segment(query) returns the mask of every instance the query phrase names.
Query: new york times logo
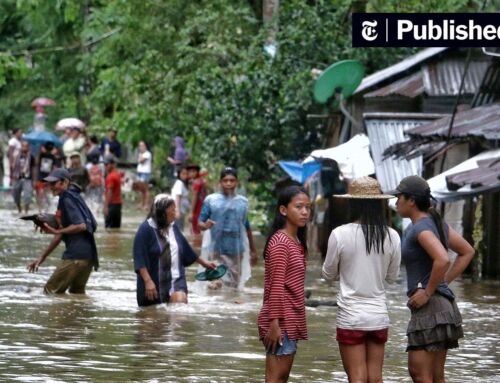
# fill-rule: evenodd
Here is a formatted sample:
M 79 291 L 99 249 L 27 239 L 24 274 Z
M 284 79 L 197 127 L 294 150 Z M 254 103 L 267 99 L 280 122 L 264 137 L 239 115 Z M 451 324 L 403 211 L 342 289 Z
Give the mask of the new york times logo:
M 500 47 L 500 18 L 498 13 L 442 13 L 438 14 L 428 13 L 401 14 L 395 13 L 354 13 L 352 20 L 352 41 L 353 47 Z
M 378 24 L 377 21 L 371 21 L 373 22 L 368 21 L 364 21 L 362 24 L 362 29 L 361 33 L 363 38 L 368 41 L 373 41 L 377 38 L 378 34 L 376 31 L 376 28 Z

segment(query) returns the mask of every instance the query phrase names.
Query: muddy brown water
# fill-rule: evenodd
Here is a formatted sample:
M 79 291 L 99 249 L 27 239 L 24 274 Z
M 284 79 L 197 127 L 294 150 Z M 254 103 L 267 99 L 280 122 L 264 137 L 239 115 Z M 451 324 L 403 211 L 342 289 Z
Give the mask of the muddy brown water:
M 132 210 L 126 210 L 122 229 L 115 232 L 104 232 L 101 217 L 97 238 L 101 264 L 100 271 L 91 275 L 86 296 L 45 296 L 42 292 L 43 285 L 53 271 L 61 253 L 61 248 L 50 256 L 37 274 L 29 274 L 26 269 L 27 262 L 37 256 L 50 240 L 50 236 L 34 232 L 31 225 L 21 220 L 10 210 L 3 208 L 0 212 L 1 223 L 0 234 L 0 382 L 10 382 L 263 382 L 264 352 L 257 336 L 256 319 L 261 303 L 263 287 L 263 262 L 253 269 L 253 277 L 241 293 L 217 292 L 208 293 L 194 282 L 195 266 L 187 270 L 190 292 L 188 305 L 169 307 L 163 305 L 142 310 L 135 305 L 135 282 L 131 254 L 133 236 L 143 216 Z M 446 368 L 448 382 L 500 382 L 499 328 L 500 283 L 496 281 L 488 281 L 474 284 L 465 280 L 453 284 L 463 316 L 465 336 L 460 349 L 450 351 Z M 289 382 L 347 382 L 334 336 L 337 307 L 319 306 L 307 310 L 310 341 L 301 342 Z M 384 372 L 385 382 L 410 382 L 406 368 L 405 331 L 408 315 L 404 295 L 405 274 L 403 270 L 400 282 L 389 287 L 388 295 L 392 327 L 386 349 Z M 320 260 L 313 256 L 308 263 L 307 288 L 317 300 L 331 301 L 337 292 L 320 279 Z

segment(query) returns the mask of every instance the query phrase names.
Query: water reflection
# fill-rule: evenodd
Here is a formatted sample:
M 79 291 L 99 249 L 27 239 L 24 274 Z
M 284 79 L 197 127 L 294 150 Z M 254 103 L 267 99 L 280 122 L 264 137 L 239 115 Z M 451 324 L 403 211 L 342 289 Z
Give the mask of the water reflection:
M 90 277 L 87 296 L 44 296 L 41 289 L 60 258 L 60 253 L 52 254 L 36 275 L 28 274 L 25 266 L 51 239 L 47 236 L 33 233 L 32 227 L 23 223 L 8 211 L 0 210 L 0 218 L 5 222 L 0 232 L 0 381 L 101 382 L 143 381 L 158 382 L 262 382 L 264 353 L 257 336 L 256 317 L 261 304 L 263 269 L 261 263 L 254 271 L 254 276 L 243 293 L 208 292 L 193 282 L 189 283 L 189 305 L 149 307 L 141 310 L 136 307 L 135 292 L 135 276 L 132 270 L 131 243 L 136 229 L 143 217 L 127 216 L 122 230 L 106 233 L 102 228 L 102 218 L 97 238 L 101 259 L 101 269 Z M 497 323 L 500 298 L 498 282 L 471 283 L 467 281 L 454 284 L 463 316 L 466 335 L 459 350 L 451 350 L 447 365 L 448 382 L 496 382 L 500 369 L 500 359 L 497 345 L 500 338 Z M 307 310 L 310 341 L 300 343 L 290 382 L 346 382 L 334 336 L 335 332 L 336 307 L 318 306 Z M 386 350 L 384 373 L 386 382 L 410 381 L 406 370 L 405 331 L 408 315 L 403 294 L 404 278 L 390 288 L 388 294 L 392 326 Z M 322 301 L 333 300 L 336 290 L 320 280 L 320 261 L 311 258 L 306 282 L 315 299 Z M 187 279 L 194 282 L 195 268 L 187 268 Z

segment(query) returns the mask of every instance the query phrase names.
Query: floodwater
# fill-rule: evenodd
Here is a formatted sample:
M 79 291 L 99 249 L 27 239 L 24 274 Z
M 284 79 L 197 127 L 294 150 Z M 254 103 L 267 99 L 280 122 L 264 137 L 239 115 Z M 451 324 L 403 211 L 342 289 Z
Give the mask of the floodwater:
M 253 277 L 242 293 L 216 292 L 208 293 L 193 282 L 197 267 L 191 266 L 187 272 L 190 290 L 188 305 L 169 307 L 163 305 L 141 310 L 135 304 L 135 278 L 131 257 L 131 247 L 134 234 L 143 216 L 133 211 L 125 211 L 123 228 L 116 232 L 104 232 L 101 217 L 97 238 L 101 264 L 100 270 L 91 275 L 86 296 L 44 296 L 42 289 L 60 257 L 63 244 L 44 263 L 37 274 L 28 274 L 26 264 L 38 255 L 50 240 L 50 236 L 34 232 L 31 224 L 20 220 L 11 210 L 0 210 L 0 369 L 1 382 L 249 382 L 263 382 L 264 352 L 257 336 L 256 320 L 263 293 L 263 262 L 253 269 Z M 500 382 L 499 332 L 498 319 L 500 315 L 500 282 L 474 283 L 463 281 L 453 284 L 463 316 L 465 336 L 460 349 L 450 351 L 447 363 L 447 382 Z M 310 341 L 300 342 L 289 382 L 347 382 L 334 336 L 335 331 L 336 307 L 319 306 L 307 310 Z M 404 296 L 404 270 L 402 280 L 390 287 L 388 294 L 392 327 L 386 349 L 384 373 L 385 382 L 408 382 L 405 347 L 405 328 L 408 317 Z M 307 287 L 315 300 L 326 301 L 334 299 L 335 290 L 320 279 L 320 260 L 312 257 L 308 264 Z

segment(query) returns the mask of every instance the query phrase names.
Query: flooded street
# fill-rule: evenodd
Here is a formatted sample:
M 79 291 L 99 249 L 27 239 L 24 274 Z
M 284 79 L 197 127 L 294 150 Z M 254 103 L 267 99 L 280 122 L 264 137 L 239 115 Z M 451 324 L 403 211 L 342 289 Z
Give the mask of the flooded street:
M 100 270 L 93 273 L 87 286 L 87 296 L 45 296 L 41 290 L 59 259 L 64 244 L 46 260 L 37 274 L 28 274 L 26 264 L 41 253 L 50 240 L 50 236 L 34 232 L 31 224 L 20 220 L 11 210 L 1 209 L 0 237 L 0 382 L 123 382 L 127 381 L 174 382 L 263 382 L 264 352 L 257 336 L 256 319 L 261 304 L 263 287 L 263 261 L 253 271 L 253 275 L 244 292 L 238 294 L 218 292 L 208 293 L 194 284 L 195 266 L 188 268 L 189 304 L 175 307 L 160 306 L 141 310 L 136 306 L 135 286 L 131 249 L 135 231 L 144 216 L 125 210 L 123 228 L 117 232 L 106 233 L 100 216 L 97 240 L 100 257 Z M 499 328 L 500 306 L 500 283 L 491 281 L 477 284 L 466 281 L 452 284 L 463 316 L 465 336 L 460 349 L 451 351 L 447 363 L 447 382 L 500 382 Z M 310 341 L 300 343 L 290 382 L 346 382 L 335 338 L 336 307 L 320 306 L 306 310 Z M 389 304 L 392 326 L 386 350 L 384 377 L 386 382 L 410 382 L 406 368 L 405 329 L 409 315 L 404 298 L 404 271 L 401 280 L 389 289 Z M 312 291 L 312 299 L 333 300 L 335 291 L 320 279 L 320 260 L 312 257 L 308 265 L 307 289 Z

